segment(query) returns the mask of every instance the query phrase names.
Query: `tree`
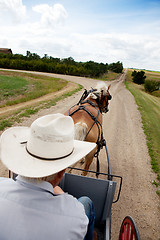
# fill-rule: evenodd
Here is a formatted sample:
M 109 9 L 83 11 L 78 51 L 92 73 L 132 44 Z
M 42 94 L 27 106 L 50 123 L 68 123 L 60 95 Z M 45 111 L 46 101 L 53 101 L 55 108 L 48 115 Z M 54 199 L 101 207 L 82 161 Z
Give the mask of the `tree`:
M 31 54 L 31 52 L 29 51 L 26 52 L 26 57 L 29 58 L 30 58 Z
M 40 56 L 36 53 L 32 53 L 29 51 L 26 52 L 26 57 L 31 60 L 39 60 L 40 58 Z
M 112 63 L 108 65 L 108 69 L 114 72 L 118 73 L 122 73 L 123 69 L 123 65 L 122 62 L 118 61 L 117 63 Z
M 145 72 L 143 71 L 138 71 L 138 72 L 134 70 L 134 72 L 132 72 L 132 78 L 134 83 L 139 84 L 144 84 L 146 76 L 145 77 Z
M 66 65 L 75 65 L 76 64 L 73 58 L 71 57 L 67 57 L 69 58 L 65 58 L 61 60 L 62 63 Z

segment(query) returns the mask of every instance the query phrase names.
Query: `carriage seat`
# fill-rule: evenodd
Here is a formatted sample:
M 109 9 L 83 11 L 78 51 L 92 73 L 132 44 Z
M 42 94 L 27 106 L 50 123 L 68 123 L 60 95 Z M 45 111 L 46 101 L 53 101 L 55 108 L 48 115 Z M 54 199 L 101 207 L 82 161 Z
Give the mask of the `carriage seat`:
M 102 224 L 106 222 L 107 218 L 110 218 L 112 202 L 113 202 L 114 195 L 116 186 L 116 182 L 108 180 L 96 179 L 94 178 L 77 175 L 66 173 L 65 173 L 60 183 L 60 187 L 62 188 L 64 192 L 67 192 L 77 198 L 81 197 L 82 196 L 86 196 L 90 198 L 93 201 L 95 209 L 95 224 L 97 225 Z

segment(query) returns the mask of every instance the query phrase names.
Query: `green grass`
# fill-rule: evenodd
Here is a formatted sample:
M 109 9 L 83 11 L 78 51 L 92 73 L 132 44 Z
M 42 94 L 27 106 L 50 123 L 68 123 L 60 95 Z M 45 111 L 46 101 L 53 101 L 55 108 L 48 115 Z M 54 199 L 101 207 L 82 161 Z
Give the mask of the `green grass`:
M 4 91 L 8 90 L 12 91 L 13 89 L 13 95 L 15 90 L 16 91 L 20 89 L 24 89 L 22 88 L 26 87 L 27 83 L 27 80 L 19 77 L 14 77 L 13 75 L 13 77 L 2 75 L 0 75 L 0 86 L 1 90 L 5 90 Z
M 160 184 L 160 98 L 154 96 L 149 94 L 144 91 L 144 87 L 141 85 L 134 84 L 131 80 L 131 73 L 132 72 L 128 71 L 126 86 L 131 92 L 134 96 L 140 112 L 142 117 L 143 128 L 147 138 L 147 143 L 148 149 L 151 159 L 152 168 L 157 174 L 157 178 L 159 186 Z
M 2 119 L 4 120 L 0 120 L 0 129 L 1 131 L 8 127 L 11 127 L 13 125 L 13 121 L 12 123 L 11 119 Z
M 2 75 L 0 75 L 0 100 L 3 101 L 9 98 L 20 94 L 26 90 L 28 84 L 27 80 L 19 77 L 13 77 Z
M 30 117 L 30 115 L 32 115 L 38 112 L 39 108 L 37 108 L 31 107 L 33 108 L 29 108 L 27 109 L 23 112 L 19 114 L 19 118 L 26 117 Z
M 158 189 L 156 192 L 159 197 L 160 195 L 160 191 Z
M 0 107 L 9 106 L 28 101 L 40 97 L 49 93 L 59 91 L 59 90 L 67 85 L 67 81 L 61 79 L 31 74 L 18 73 L 5 71 L 0 71 Z

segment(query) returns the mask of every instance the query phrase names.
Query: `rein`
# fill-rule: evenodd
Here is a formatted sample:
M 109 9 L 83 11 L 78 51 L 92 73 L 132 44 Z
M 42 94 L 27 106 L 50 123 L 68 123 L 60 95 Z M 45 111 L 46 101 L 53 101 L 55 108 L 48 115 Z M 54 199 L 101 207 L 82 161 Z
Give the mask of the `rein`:
M 85 89 L 84 93 L 83 93 L 81 98 L 78 103 L 71 107 L 68 112 L 68 115 L 71 116 L 80 110 L 83 110 L 87 112 L 88 114 L 94 121 L 91 127 L 87 133 L 86 136 L 87 137 L 90 132 L 95 124 L 97 125 L 98 129 L 98 137 L 96 142 L 97 146 L 97 150 L 94 156 L 97 158 L 97 172 L 96 176 L 98 176 L 99 170 L 99 153 L 101 149 L 102 149 L 104 145 L 105 147 L 104 142 L 103 131 L 101 123 L 98 121 L 98 117 L 101 111 L 101 113 L 102 113 L 101 109 L 99 105 L 99 101 L 98 100 L 97 103 L 98 107 L 91 101 L 89 99 L 85 100 L 86 98 L 90 93 L 95 91 L 96 90 L 92 88 L 92 89 L 88 91 Z M 91 112 L 86 109 L 86 106 L 90 106 L 89 105 L 96 108 L 97 110 L 97 116 L 95 117 Z M 78 106 L 78 108 L 72 112 L 71 111 L 72 108 L 76 106 Z M 80 105 L 82 104 L 88 104 L 86 105 Z M 99 98 L 97 99 L 99 100 Z

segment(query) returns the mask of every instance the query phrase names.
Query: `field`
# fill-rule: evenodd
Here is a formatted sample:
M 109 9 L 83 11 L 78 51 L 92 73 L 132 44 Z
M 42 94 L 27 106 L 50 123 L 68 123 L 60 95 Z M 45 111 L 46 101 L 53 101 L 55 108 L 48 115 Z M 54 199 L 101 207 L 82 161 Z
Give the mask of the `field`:
M 145 73 L 148 79 L 149 78 L 155 79 L 156 78 L 159 82 L 160 80 L 160 72 L 156 72 L 150 71 L 145 70 Z
M 27 73 L 14 72 L 10 71 L 0 71 L 0 130 L 1 131 L 8 127 L 10 127 L 16 122 L 21 122 L 24 117 L 29 117 L 34 114 L 38 112 L 41 108 L 48 108 L 55 105 L 57 101 L 71 95 L 82 88 L 80 85 L 76 85 L 69 88 L 67 88 L 68 81 L 62 79 L 44 76 Z M 6 113 L 5 114 L 1 113 L 1 110 L 6 109 L 11 108 L 13 109 L 10 114 Z M 20 105 L 20 109 L 19 107 L 17 111 L 14 106 Z M 29 105 L 24 107 L 25 102 L 30 103 Z M 64 89 L 73 89 L 66 92 Z M 56 95 L 61 89 L 61 94 Z M 40 101 L 37 101 L 39 97 Z M 47 98 L 44 96 L 48 96 Z M 40 99 L 43 98 L 43 100 Z
M 52 92 L 55 92 L 61 89 L 67 85 L 67 81 L 61 79 L 55 78 L 45 77 L 43 76 L 30 74 L 13 72 L 5 71 L 0 71 L 0 108 L 7 106 L 9 106 L 34 99 Z
M 153 182 L 158 188 L 160 185 L 160 126 L 160 98 L 145 92 L 144 89 L 143 85 L 139 85 L 135 84 L 131 81 L 131 74 L 132 70 L 128 70 L 128 72 L 126 84 L 127 87 L 131 92 L 134 96 L 140 112 L 142 116 L 142 120 L 144 128 L 144 131 L 147 137 L 147 143 L 151 160 L 152 167 L 153 169 L 157 174 L 157 182 Z M 146 73 L 147 79 L 155 79 L 159 81 L 160 81 L 160 73 L 149 72 L 147 71 Z M 159 193 L 160 195 L 160 193 L 157 189 L 157 193 Z

